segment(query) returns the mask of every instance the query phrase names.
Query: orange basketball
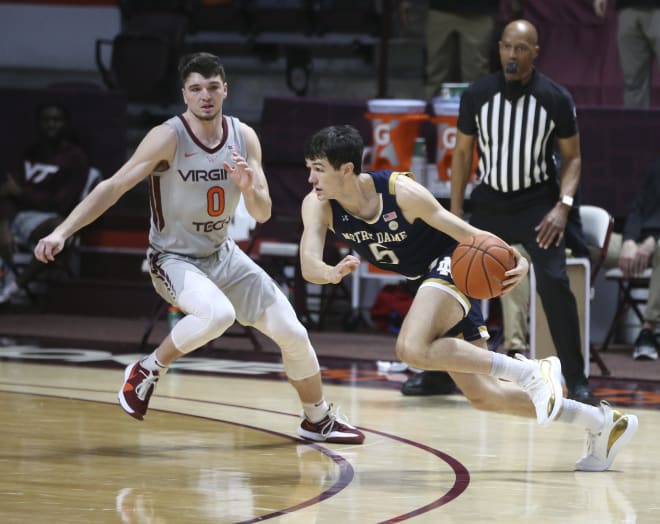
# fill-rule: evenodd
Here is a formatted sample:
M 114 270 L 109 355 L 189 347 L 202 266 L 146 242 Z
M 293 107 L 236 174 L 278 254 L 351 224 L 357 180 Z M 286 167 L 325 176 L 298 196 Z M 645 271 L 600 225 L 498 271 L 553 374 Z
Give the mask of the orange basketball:
M 502 291 L 501 281 L 503 281 L 505 272 L 515 267 L 515 258 L 510 246 L 494 235 L 488 234 L 480 234 L 471 237 L 457 246 L 453 253 L 451 263 L 451 272 L 455 284 L 464 294 L 477 299 L 488 299 L 499 296 Z

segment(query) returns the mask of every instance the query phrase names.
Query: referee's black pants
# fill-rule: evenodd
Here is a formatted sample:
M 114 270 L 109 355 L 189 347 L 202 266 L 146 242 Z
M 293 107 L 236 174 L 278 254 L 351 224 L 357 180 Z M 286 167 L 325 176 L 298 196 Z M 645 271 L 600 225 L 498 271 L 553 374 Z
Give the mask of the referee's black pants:
M 470 201 L 471 209 L 470 222 L 476 227 L 494 233 L 509 244 L 522 243 L 530 256 L 534 267 L 537 284 L 537 290 L 544 308 L 551 336 L 558 356 L 562 364 L 562 370 L 569 392 L 574 390 L 576 386 L 588 383 L 584 370 L 584 358 L 582 353 L 578 311 L 576 301 L 570 287 L 566 266 L 565 244 L 563 238 L 559 246 L 553 245 L 546 249 L 540 248 L 536 241 L 537 233 L 534 229 L 555 205 L 558 199 L 556 184 L 545 184 L 529 189 L 508 193 L 499 192 L 482 183 L 473 190 Z

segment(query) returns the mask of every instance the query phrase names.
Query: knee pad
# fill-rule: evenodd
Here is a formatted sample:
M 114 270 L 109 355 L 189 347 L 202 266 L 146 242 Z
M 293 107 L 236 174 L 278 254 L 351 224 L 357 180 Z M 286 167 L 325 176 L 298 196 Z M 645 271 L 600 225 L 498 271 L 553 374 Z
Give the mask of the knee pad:
M 235 322 L 235 311 L 231 303 L 222 292 L 208 281 L 200 277 L 200 280 L 193 278 L 186 281 L 186 286 L 177 298 L 177 305 L 187 314 L 175 326 L 171 333 L 172 340 L 177 349 L 184 354 L 188 353 L 223 334 Z M 207 282 L 207 284 L 203 286 L 197 284 Z
M 281 349 L 285 370 L 289 379 L 297 381 L 306 379 L 317 374 L 320 369 L 316 354 L 312 346 L 306 329 L 299 321 L 293 308 L 283 294 L 276 302 L 266 309 L 263 316 L 255 323 L 255 327 L 271 338 Z

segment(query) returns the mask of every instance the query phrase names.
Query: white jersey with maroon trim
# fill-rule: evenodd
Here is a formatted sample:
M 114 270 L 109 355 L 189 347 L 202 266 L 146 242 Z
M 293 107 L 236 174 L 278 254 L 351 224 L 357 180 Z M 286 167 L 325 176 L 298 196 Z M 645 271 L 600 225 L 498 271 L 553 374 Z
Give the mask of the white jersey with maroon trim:
M 246 148 L 238 119 L 226 116 L 222 117 L 223 135 L 221 143 L 212 149 L 205 146 L 196 138 L 183 116 L 176 116 L 164 122 L 176 129 L 177 147 L 173 163 L 168 170 L 151 174 L 149 178 L 151 221 L 149 240 L 152 247 L 161 252 L 169 252 L 196 257 L 206 257 L 217 251 L 228 236 L 228 229 L 240 198 L 240 190 L 229 177 L 223 166 L 224 160 L 232 165 L 231 152 L 237 149 L 242 156 L 246 157 Z

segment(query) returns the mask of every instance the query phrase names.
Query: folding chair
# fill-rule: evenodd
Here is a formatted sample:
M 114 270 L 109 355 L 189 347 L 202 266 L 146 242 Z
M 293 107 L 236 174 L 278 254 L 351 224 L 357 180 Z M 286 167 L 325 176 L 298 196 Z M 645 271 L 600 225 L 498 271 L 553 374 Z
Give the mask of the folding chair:
M 642 272 L 630 278 L 626 278 L 620 268 L 614 268 L 609 270 L 605 274 L 606 280 L 616 282 L 618 287 L 617 307 L 613 318 L 611 322 L 605 339 L 600 349 L 601 352 L 606 351 L 611 343 L 617 328 L 627 312 L 632 310 L 642 325 L 645 318 L 639 306 L 646 303 L 646 297 L 640 297 L 635 291 L 648 289 L 650 284 L 652 268 L 647 268 Z
M 588 205 L 581 205 L 579 209 L 582 226 L 586 244 L 598 250 L 595 258 L 592 262 L 590 279 L 591 291 L 591 300 L 594 299 L 596 278 L 605 260 L 614 224 L 614 218 L 604 209 L 596 206 Z M 600 352 L 592 342 L 589 346 L 590 354 L 590 359 L 596 362 L 600 369 L 602 374 L 606 376 L 611 374 L 601 357 Z
M 59 276 L 61 278 L 75 278 L 79 273 L 79 255 L 78 250 L 80 243 L 80 235 L 74 235 L 67 240 L 67 250 L 53 264 L 45 265 L 29 281 L 24 284 L 22 288 L 31 303 L 35 303 L 40 289 L 46 286 L 48 280 L 52 280 Z M 34 246 L 15 239 L 16 251 L 13 255 L 11 260 L 4 261 L 13 274 L 18 277 L 33 260 L 33 250 Z M 84 199 L 99 182 L 103 180 L 101 172 L 96 167 L 90 167 L 85 185 L 80 195 L 80 200 Z

